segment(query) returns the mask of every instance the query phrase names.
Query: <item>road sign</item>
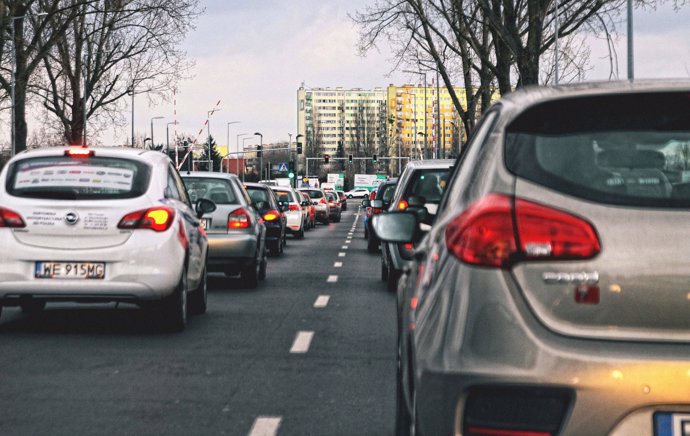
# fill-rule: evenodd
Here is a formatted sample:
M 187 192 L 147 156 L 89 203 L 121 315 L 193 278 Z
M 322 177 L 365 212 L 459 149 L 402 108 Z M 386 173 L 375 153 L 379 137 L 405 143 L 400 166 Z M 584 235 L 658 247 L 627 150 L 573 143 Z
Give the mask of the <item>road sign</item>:
M 280 162 L 278 165 L 278 171 L 281 172 L 287 172 L 288 170 L 288 166 L 286 162 Z

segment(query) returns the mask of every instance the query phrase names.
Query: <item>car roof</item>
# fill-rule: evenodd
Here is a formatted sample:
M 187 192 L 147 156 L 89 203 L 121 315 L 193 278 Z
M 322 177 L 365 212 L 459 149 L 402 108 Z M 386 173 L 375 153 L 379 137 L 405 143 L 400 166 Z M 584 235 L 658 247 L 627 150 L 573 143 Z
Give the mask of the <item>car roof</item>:
M 166 163 L 171 161 L 166 154 L 158 151 L 127 147 L 85 147 L 88 149 L 93 150 L 96 156 L 119 157 L 124 157 L 143 161 L 159 163 Z M 25 150 L 15 155 L 14 159 L 21 159 L 31 157 L 56 156 L 64 155 L 66 150 L 78 148 L 78 149 L 83 147 L 66 146 L 64 147 L 48 147 L 36 149 Z
M 225 173 L 202 171 L 189 171 L 191 172 L 184 171 L 179 173 L 183 177 L 207 178 L 223 178 L 228 179 L 237 178 L 236 174 L 230 173 Z
M 418 160 L 409 162 L 406 166 L 406 168 L 414 169 L 435 168 L 443 168 L 451 166 L 455 163 L 455 159 L 431 159 L 429 160 Z

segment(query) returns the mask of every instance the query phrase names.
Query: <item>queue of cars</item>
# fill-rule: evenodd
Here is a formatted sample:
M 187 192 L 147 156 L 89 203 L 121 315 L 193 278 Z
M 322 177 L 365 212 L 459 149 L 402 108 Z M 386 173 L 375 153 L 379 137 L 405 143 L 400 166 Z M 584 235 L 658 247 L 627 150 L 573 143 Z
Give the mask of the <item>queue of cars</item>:
M 241 182 L 235 174 L 193 171 L 180 173 L 166 155 L 157 151 L 127 148 L 95 148 L 75 146 L 25 151 L 13 157 L 0 171 L 0 269 L 0 314 L 3 306 L 17 306 L 29 314 L 40 312 L 51 302 L 118 302 L 131 303 L 156 312 L 161 326 L 170 331 L 181 331 L 186 327 L 188 314 L 205 313 L 207 306 L 207 273 L 222 273 L 228 276 L 239 276 L 245 286 L 253 288 L 266 277 L 269 255 L 278 256 L 283 253 L 288 232 L 298 240 L 319 221 L 325 224 L 340 220 L 340 200 L 335 194 L 312 188 L 304 192 L 287 187 Z M 325 203 L 327 213 L 318 215 L 309 194 Z
M 686 434 L 690 407 L 690 327 L 688 286 L 690 246 L 686 241 L 690 187 L 684 151 L 690 141 L 690 82 L 625 82 L 520 89 L 496 102 L 485 114 L 452 170 L 439 201 L 430 208 L 419 198 L 409 197 L 405 208 L 398 207 L 404 187 L 402 176 L 388 213 L 373 216 L 373 229 L 389 252 L 403 244 L 413 247 L 397 283 L 398 345 L 396 435 L 599 435 L 672 436 Z

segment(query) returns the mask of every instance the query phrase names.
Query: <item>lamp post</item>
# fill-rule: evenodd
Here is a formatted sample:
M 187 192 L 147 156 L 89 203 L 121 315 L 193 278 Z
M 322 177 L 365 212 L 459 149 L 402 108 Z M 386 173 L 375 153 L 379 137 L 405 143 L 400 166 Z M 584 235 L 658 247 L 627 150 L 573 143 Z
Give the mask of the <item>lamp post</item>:
M 16 40 L 15 21 L 17 20 L 21 20 L 28 16 L 33 16 L 35 17 L 49 15 L 45 13 L 32 14 L 30 15 L 12 16 L 11 29 L 12 53 L 12 62 L 13 62 L 11 74 L 11 152 L 11 156 L 16 155 L 16 104 L 16 90 L 15 92 L 16 82 L 17 54 Z M 21 29 L 23 31 L 23 25 Z
M 245 155 L 244 151 L 245 149 L 245 142 L 247 139 L 251 139 L 254 135 L 249 135 L 248 137 L 244 137 L 243 140 L 242 151 L 243 161 L 245 161 L 244 157 Z M 244 183 L 245 175 L 245 171 L 243 171 L 242 180 Z M 246 169 L 246 165 L 245 163 L 245 167 Z
M 151 146 L 152 148 L 155 147 L 154 137 L 153 120 L 160 119 L 164 119 L 164 117 L 162 116 L 155 116 L 150 119 L 151 134 Z
M 166 125 L 166 154 L 169 155 L 169 126 L 172 125 L 178 125 L 177 121 L 172 121 L 174 122 L 168 122 Z M 175 155 L 176 167 L 177 165 L 177 145 L 175 151 Z
M 211 141 L 210 122 L 210 117 L 215 111 L 219 111 L 222 109 L 214 109 L 210 111 L 207 111 L 207 123 L 208 145 L 208 163 L 207 170 L 210 172 L 214 171 L 213 170 L 212 147 Z
M 260 169 L 259 176 L 259 180 L 263 180 L 263 135 L 259 132 L 255 132 L 254 135 L 260 137 L 260 142 L 258 156 L 259 154 L 259 165 Z
M 221 162 L 221 172 L 225 172 L 223 170 L 223 161 L 227 156 L 230 151 L 230 125 L 240 123 L 240 121 L 230 121 L 232 122 L 227 122 L 227 142 L 226 140 L 227 148 L 227 152 L 222 161 Z
M 426 71 L 420 71 L 404 70 L 402 71 L 408 73 L 417 74 L 423 76 L 424 94 L 424 134 L 425 132 L 424 139 L 424 153 L 425 157 L 428 157 L 428 153 L 427 146 L 428 148 L 427 139 L 427 134 L 426 136 L 427 130 L 427 80 Z M 416 112 L 416 98 L 415 100 L 415 114 Z M 416 113 L 415 115 L 415 124 L 416 122 Z
M 243 133 L 236 135 L 236 152 L 240 153 L 239 142 L 239 138 L 242 137 L 251 136 L 251 134 L 249 133 Z M 244 176 L 246 165 L 245 166 L 245 161 L 244 148 L 242 150 L 242 158 L 243 164 L 242 175 L 242 179 L 244 182 Z M 244 146 L 244 142 L 243 145 Z

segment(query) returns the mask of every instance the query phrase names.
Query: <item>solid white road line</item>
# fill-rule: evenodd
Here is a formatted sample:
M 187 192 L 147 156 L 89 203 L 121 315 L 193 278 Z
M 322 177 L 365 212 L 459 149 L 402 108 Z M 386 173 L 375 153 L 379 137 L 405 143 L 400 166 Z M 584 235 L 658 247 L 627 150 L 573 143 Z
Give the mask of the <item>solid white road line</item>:
M 339 252 L 338 255 L 338 257 L 345 257 L 346 255 L 346 253 L 344 252 Z
M 302 354 L 307 352 L 314 335 L 314 331 L 299 331 L 296 336 L 293 343 L 289 353 L 298 354 Z
M 330 299 L 330 296 L 326 295 L 319 295 L 316 300 L 313 306 L 315 308 L 324 308 L 327 306 Z
M 336 283 L 338 280 L 338 275 L 329 275 L 327 279 L 327 282 L 330 283 Z
M 280 426 L 282 419 L 281 417 L 261 416 L 256 418 L 250 431 L 249 436 L 273 436 L 277 435 L 278 430 Z
M 334 265 L 335 268 L 339 268 L 343 266 L 343 262 L 335 262 Z

